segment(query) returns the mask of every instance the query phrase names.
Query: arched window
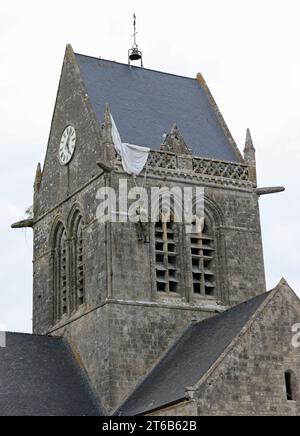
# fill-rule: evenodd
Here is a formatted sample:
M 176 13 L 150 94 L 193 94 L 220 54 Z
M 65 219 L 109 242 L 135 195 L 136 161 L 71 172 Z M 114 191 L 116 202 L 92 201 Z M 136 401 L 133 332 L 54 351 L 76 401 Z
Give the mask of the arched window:
M 192 225 L 196 228 L 196 233 L 192 233 L 190 238 L 193 284 L 193 292 L 197 295 L 208 296 L 212 297 L 215 296 L 216 287 L 215 278 L 215 243 L 213 235 L 212 227 L 210 224 L 208 219 L 205 219 L 204 227 L 197 230 L 197 224 L 195 220 Z
M 166 219 L 165 215 L 161 214 L 159 220 L 155 226 L 155 242 L 156 264 L 156 275 L 157 291 L 166 294 L 174 294 L 178 293 L 178 254 L 177 250 L 178 240 L 178 226 L 174 221 L 173 215 L 170 219 Z
M 54 275 L 53 279 L 54 285 L 54 306 L 55 319 L 58 320 L 64 315 L 68 313 L 68 260 L 67 241 L 66 232 L 63 224 L 59 223 L 56 228 L 54 242 Z
M 71 230 L 72 252 L 72 290 L 73 302 L 72 307 L 76 310 L 85 303 L 85 285 L 84 262 L 84 249 L 83 228 L 84 224 L 82 214 L 78 211 L 76 211 L 71 222 Z
M 292 371 L 286 371 L 285 374 L 285 383 L 287 400 L 290 401 L 294 401 L 295 399 L 295 394 L 294 379 L 294 375 Z

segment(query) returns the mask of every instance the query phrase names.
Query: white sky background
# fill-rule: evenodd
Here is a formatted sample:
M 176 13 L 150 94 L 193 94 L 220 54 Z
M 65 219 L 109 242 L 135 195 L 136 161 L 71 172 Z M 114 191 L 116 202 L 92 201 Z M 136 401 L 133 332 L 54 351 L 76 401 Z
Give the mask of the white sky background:
M 13 331 L 31 332 L 32 268 L 32 230 L 10 230 L 10 224 L 25 217 L 25 209 L 32 204 L 32 186 L 37 162 L 43 162 L 66 43 L 71 43 L 76 52 L 127 63 L 127 49 L 132 45 L 132 12 L 137 12 L 140 47 L 143 51 L 145 67 L 192 77 L 199 71 L 203 73 L 240 149 L 244 147 L 246 127 L 250 127 L 257 151 L 259 186 L 285 185 L 286 193 L 261 198 L 261 209 L 268 288 L 274 287 L 283 275 L 295 290 L 300 292 L 299 251 L 300 241 L 299 228 L 300 146 L 299 102 L 300 98 L 300 0 L 188 0 L 184 2 L 177 0 L 84 0 L 1 0 L 0 11 L 0 199 L 0 263 L 1 267 L 0 322 L 2 328 Z

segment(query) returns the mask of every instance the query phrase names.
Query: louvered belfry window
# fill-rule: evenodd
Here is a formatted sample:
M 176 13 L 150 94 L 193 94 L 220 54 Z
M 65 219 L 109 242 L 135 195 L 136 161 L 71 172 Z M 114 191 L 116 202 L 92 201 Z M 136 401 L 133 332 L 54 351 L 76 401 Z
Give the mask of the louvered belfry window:
M 214 270 L 215 250 L 215 242 L 213 237 L 212 237 L 207 224 L 205 224 L 203 231 L 199 233 L 191 235 L 191 251 L 192 265 L 193 287 L 194 294 L 205 296 L 214 296 L 216 287 Z
M 178 232 L 178 228 L 172 216 L 170 220 L 166 220 L 164 215 L 161 214 L 159 222 L 155 225 L 155 240 L 156 262 L 156 275 L 157 291 L 166 294 L 174 294 L 178 293 L 178 275 L 177 271 L 178 255 L 177 250 Z

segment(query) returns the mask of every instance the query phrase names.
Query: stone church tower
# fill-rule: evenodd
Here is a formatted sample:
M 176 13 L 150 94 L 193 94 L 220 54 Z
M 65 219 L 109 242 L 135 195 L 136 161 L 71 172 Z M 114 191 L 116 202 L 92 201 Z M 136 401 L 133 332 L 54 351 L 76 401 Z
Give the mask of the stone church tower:
M 33 325 L 34 333 L 66 336 L 88 374 L 92 385 L 108 412 L 115 410 L 192 320 L 203 320 L 266 291 L 255 163 L 255 151 L 248 131 L 244 158 L 240 153 L 202 76 L 190 79 L 75 54 L 68 45 L 63 65 L 44 166 L 38 167 L 34 189 L 34 217 L 31 223 L 34 233 L 34 302 Z M 162 223 L 141 225 L 128 222 L 102 223 L 97 220 L 98 190 L 104 187 L 112 187 L 118 192 L 120 179 L 127 179 L 129 188 L 144 185 L 150 191 L 151 187 L 203 187 L 205 191 L 205 228 L 200 234 L 187 234 L 185 223 Z M 114 149 L 110 111 L 113 115 L 123 140 L 129 143 L 151 148 L 145 178 L 145 170 L 137 180 L 125 173 Z

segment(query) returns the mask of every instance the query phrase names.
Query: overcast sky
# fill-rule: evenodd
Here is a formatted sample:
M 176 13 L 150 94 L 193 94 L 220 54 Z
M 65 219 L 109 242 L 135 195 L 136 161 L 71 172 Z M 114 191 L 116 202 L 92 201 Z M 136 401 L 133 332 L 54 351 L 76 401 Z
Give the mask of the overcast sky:
M 284 275 L 295 291 L 300 291 L 299 253 L 300 239 L 299 227 L 300 147 L 299 103 L 300 99 L 300 24 L 300 0 L 186 0 L 108 0 L 1 0 L 0 15 L 0 147 L 1 151 L 0 168 L 0 231 L 1 239 L 0 250 L 1 272 L 0 330 L 31 332 L 32 288 L 32 230 L 10 230 L 10 224 L 24 217 L 26 208 L 32 204 L 32 187 L 36 164 L 44 158 L 65 47 L 69 42 L 77 52 L 127 63 L 127 51 L 132 43 L 132 13 L 136 11 L 138 19 L 139 43 L 144 55 L 145 67 L 193 77 L 201 70 L 241 150 L 244 146 L 246 128 L 250 127 L 257 151 L 259 186 L 285 185 L 286 193 L 261 198 L 261 212 L 268 288 L 273 288 Z

